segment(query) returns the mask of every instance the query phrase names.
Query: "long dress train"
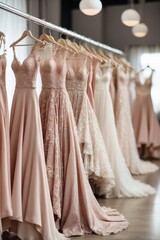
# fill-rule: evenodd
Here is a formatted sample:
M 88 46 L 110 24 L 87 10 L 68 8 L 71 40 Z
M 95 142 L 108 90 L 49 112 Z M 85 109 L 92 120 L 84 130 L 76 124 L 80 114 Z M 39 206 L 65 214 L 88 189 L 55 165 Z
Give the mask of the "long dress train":
M 115 180 L 116 184 L 111 193 L 106 197 L 142 197 L 147 196 L 154 193 L 156 191 L 152 187 L 148 185 L 134 179 L 131 175 L 128 169 L 119 144 L 118 139 L 113 111 L 112 101 L 109 90 L 109 86 L 112 75 L 112 70 L 109 65 L 100 65 L 97 71 L 96 83 L 95 92 L 95 109 L 100 128 L 104 139 L 112 168 L 115 176 Z
M 66 64 L 65 53 L 61 50 L 56 52 L 54 56 L 42 64 L 41 65 L 42 89 L 40 97 L 40 105 L 42 125 L 45 150 L 45 154 L 50 191 L 53 207 L 53 211 L 57 221 L 57 225 L 66 236 L 82 235 L 85 233 L 95 233 L 101 235 L 106 235 L 120 231 L 128 227 L 128 223 L 124 218 L 124 217 L 115 210 L 108 208 L 104 208 L 100 207 L 93 194 L 86 176 L 81 155 L 76 126 L 70 100 L 65 85 L 67 68 Z
M 13 212 L 11 231 L 15 233 L 23 240 L 62 240 L 66 239 L 63 235 L 59 233 L 55 226 L 54 217 L 52 210 L 52 208 L 46 172 L 42 133 L 41 123 L 38 98 L 35 87 L 36 87 L 36 81 L 38 66 L 38 51 L 42 51 L 42 48 L 38 47 L 37 50 L 33 51 L 21 64 L 14 53 L 14 58 L 12 64 L 12 68 L 14 72 L 16 80 L 16 86 L 12 104 L 10 124 L 11 159 L 12 196 Z
M 152 172 L 154 172 L 158 170 L 158 166 L 150 162 L 145 162 L 139 158 L 138 149 L 137 151 L 136 141 L 134 133 L 131 115 L 131 110 L 130 106 L 129 93 L 128 85 L 129 81 L 128 73 L 124 71 L 120 66 L 117 70 L 117 84 L 116 105 L 116 115 L 115 115 L 118 138 L 122 152 L 126 161 L 127 165 L 129 169 L 132 174 L 144 174 Z
M 6 59 L 5 54 L 1 55 L 0 56 L 0 234 L 1 236 L 2 232 L 8 228 L 8 221 L 9 220 L 5 219 L 12 216 L 11 191 L 10 174 L 10 157 L 9 136 L 9 119 L 8 106 L 6 89 L 5 84 Z

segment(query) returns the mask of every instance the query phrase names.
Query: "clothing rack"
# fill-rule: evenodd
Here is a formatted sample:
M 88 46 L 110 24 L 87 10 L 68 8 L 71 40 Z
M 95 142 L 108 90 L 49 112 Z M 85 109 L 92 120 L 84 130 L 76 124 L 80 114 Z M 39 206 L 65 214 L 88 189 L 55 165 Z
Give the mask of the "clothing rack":
M 120 50 L 101 43 L 86 37 L 70 30 L 67 30 L 67 29 L 56 25 L 41 19 L 24 12 L 10 6 L 1 2 L 0 3 L 0 9 L 2 9 L 19 16 L 24 18 L 28 20 L 29 21 L 34 22 L 34 23 L 42 26 L 51 30 L 53 30 L 59 32 L 68 36 L 70 36 L 78 39 L 82 41 L 84 41 L 95 46 L 106 50 L 113 53 L 120 55 L 124 55 L 123 51 Z

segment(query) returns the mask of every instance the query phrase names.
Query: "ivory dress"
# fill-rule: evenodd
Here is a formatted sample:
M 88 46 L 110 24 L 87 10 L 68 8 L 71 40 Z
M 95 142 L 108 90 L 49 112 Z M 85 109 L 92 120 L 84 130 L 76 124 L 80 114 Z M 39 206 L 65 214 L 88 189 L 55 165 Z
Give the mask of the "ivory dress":
M 156 191 L 152 187 L 148 185 L 134 179 L 131 175 L 128 169 L 118 141 L 118 137 L 117 135 L 114 116 L 113 111 L 113 107 L 111 98 L 109 90 L 109 86 L 112 75 L 112 69 L 106 64 L 98 66 L 100 67 L 97 69 L 97 73 L 95 91 L 95 110 L 96 114 L 99 124 L 107 150 L 112 168 L 115 176 L 115 186 L 112 191 L 107 197 L 142 197 L 147 196 L 154 193 Z
M 136 138 L 137 145 L 139 149 L 142 158 L 160 158 L 160 126 L 156 117 L 156 114 L 154 113 L 152 101 L 151 97 L 152 77 L 148 78 L 143 85 L 140 82 L 139 77 L 137 74 L 136 83 L 136 98 L 134 102 L 133 109 L 132 117 L 135 136 Z
M 5 84 L 6 59 L 5 54 L 1 55 L 0 56 L 0 236 L 5 229 L 6 231 L 6 226 L 4 226 L 4 222 L 7 217 L 11 217 L 12 215 L 11 193 L 10 172 L 10 158 L 9 137 L 9 119 L 8 106 L 6 89 Z
M 11 157 L 11 168 L 12 190 L 13 217 L 12 222 L 11 231 L 15 233 L 23 240 L 62 240 L 66 239 L 63 235 L 58 232 L 55 225 L 51 202 L 49 192 L 44 155 L 41 123 L 38 98 L 36 91 L 36 81 L 38 66 L 38 49 L 40 52 L 40 47 L 35 50 L 24 60 L 22 64 L 20 62 L 17 58 L 14 51 L 14 58 L 12 64 L 12 68 L 14 72 L 16 80 L 16 86 L 12 104 L 10 126 Z
M 73 111 L 78 131 L 78 136 L 85 170 L 93 189 L 96 194 L 101 195 L 105 195 L 111 190 L 114 185 L 114 176 L 109 160 L 108 156 L 102 136 L 99 127 L 97 119 L 89 100 L 87 93 L 87 87 L 88 75 L 89 75 L 87 63 L 88 63 L 88 59 L 83 56 L 79 56 L 72 59 L 68 59 L 67 66 L 67 78 L 66 85 L 72 106 Z
M 139 158 L 138 150 L 137 149 L 135 137 L 132 123 L 131 114 L 129 95 L 129 91 L 128 87 L 129 81 L 129 76 L 120 66 L 117 70 L 117 87 L 116 108 L 116 124 L 118 136 L 119 143 L 126 162 L 129 169 L 132 174 L 144 174 L 152 172 L 154 172 L 158 170 L 158 166 L 150 162 L 145 162 Z
M 49 182 L 51 199 L 52 199 L 53 208 L 58 228 L 67 236 L 82 235 L 85 233 L 94 233 L 100 235 L 106 235 L 120 231 L 128 226 L 128 224 L 124 217 L 115 210 L 100 207 L 93 194 L 85 173 L 81 155 L 76 126 L 70 100 L 65 86 L 67 67 L 66 65 L 65 54 L 62 50 L 55 52 L 53 57 L 41 64 L 42 89 L 40 97 L 41 120 L 42 120 L 43 133 L 48 180 Z

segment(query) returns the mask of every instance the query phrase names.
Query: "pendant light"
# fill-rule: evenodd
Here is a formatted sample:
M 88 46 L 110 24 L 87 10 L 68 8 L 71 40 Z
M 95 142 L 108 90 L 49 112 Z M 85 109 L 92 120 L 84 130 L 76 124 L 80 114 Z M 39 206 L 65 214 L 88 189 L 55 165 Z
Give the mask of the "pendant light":
M 123 24 L 129 27 L 132 27 L 136 25 L 140 22 L 140 15 L 137 11 L 133 9 L 133 5 L 134 1 L 132 0 L 130 0 L 130 8 L 125 10 L 122 14 L 121 16 L 121 20 Z
M 79 6 L 79 7 L 81 11 L 82 12 L 87 15 L 92 16 L 98 14 L 102 9 L 102 4 L 100 0 L 81 0 Z
M 148 29 L 147 25 L 141 22 L 141 23 L 138 24 L 132 28 L 132 32 L 134 36 L 139 38 L 144 37 L 148 34 Z M 143 22 L 143 14 L 144 4 L 144 0 L 141 0 L 141 18 Z
M 145 37 L 146 36 L 148 32 L 148 28 L 146 24 L 142 23 L 141 23 L 137 25 L 132 28 L 132 32 L 135 37 L 140 37 L 138 38 Z

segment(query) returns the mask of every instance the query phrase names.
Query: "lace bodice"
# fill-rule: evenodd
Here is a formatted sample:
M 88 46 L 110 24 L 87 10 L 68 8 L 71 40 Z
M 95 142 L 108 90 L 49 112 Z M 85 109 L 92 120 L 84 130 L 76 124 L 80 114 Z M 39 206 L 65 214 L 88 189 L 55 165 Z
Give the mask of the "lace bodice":
M 31 52 L 29 56 L 21 63 L 17 58 L 14 51 L 14 58 L 11 66 L 12 66 L 13 71 L 15 75 L 16 81 L 16 87 L 19 88 L 35 88 L 36 86 L 36 80 L 38 68 L 38 63 L 34 52 Z
M 96 90 L 101 91 L 108 90 L 109 92 L 109 87 L 112 75 L 112 73 L 111 75 L 112 70 L 109 65 L 108 63 L 106 64 L 100 65 L 100 63 L 97 67 L 96 76 L 96 84 L 95 86 Z
M 42 86 L 44 89 L 47 88 L 51 88 L 60 89 L 65 88 L 66 72 L 67 71 L 66 66 L 66 60 L 64 56 L 64 53 L 60 52 L 56 55 L 56 60 L 54 56 L 54 55 L 48 60 L 41 64 L 40 69 L 42 81 Z
M 6 59 L 5 54 L 1 55 L 0 56 L 0 85 L 5 85 L 5 75 L 6 63 Z
M 126 72 L 125 71 L 120 65 L 117 70 L 117 80 L 118 78 L 117 84 L 118 88 L 123 88 L 128 90 L 129 80 L 129 74 Z
M 87 60 L 87 58 L 86 58 L 83 64 L 77 67 L 76 65 L 76 71 L 73 66 L 74 65 L 67 64 L 67 80 L 66 82 L 67 90 L 70 91 L 85 92 L 86 94 L 87 88 L 87 83 L 89 74 L 88 69 L 86 64 Z
M 139 76 L 137 76 L 136 81 L 136 94 L 139 95 L 145 96 L 150 94 L 151 93 L 151 89 L 152 83 L 151 78 L 149 78 L 144 82 L 146 83 L 142 84 L 141 83 L 139 79 Z

